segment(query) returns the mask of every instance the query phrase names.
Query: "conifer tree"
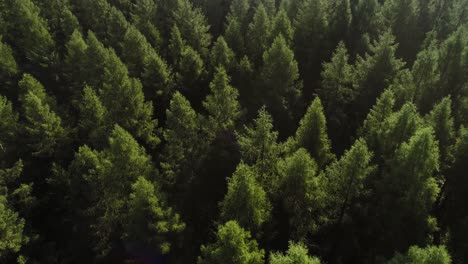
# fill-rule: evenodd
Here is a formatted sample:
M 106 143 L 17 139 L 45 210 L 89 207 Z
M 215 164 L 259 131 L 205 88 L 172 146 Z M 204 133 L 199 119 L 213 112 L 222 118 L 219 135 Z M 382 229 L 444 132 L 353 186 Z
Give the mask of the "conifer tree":
M 305 149 L 301 148 L 278 164 L 278 168 L 281 179 L 280 188 L 280 196 L 283 202 L 284 210 L 288 213 L 289 219 L 289 223 L 290 235 L 292 239 L 299 240 L 305 239 L 308 234 L 317 230 L 318 225 L 316 217 L 318 212 L 323 208 L 324 202 L 324 194 L 322 188 L 322 182 L 321 178 L 317 176 L 317 166 L 315 162 L 310 156 Z
M 227 72 L 230 72 L 234 70 L 236 65 L 235 56 L 234 52 L 233 51 L 228 45 L 222 36 L 220 36 L 216 41 L 213 46 L 211 50 L 210 59 L 211 66 L 215 69 L 217 67 L 221 66 L 225 68 Z
M 9 87 L 13 85 L 11 79 L 17 75 L 19 69 L 12 51 L 11 47 L 2 41 L 0 37 L 0 85 L 2 86 L 1 90 L 4 95 L 8 92 L 8 93 L 12 93 L 12 88 Z
M 54 105 L 52 99 L 46 95 L 44 87 L 35 79 L 31 75 L 25 74 L 18 84 L 21 91 L 20 100 L 25 121 L 23 128 L 27 138 L 25 139 L 33 154 L 40 156 L 48 156 L 54 153 L 61 141 L 65 139 L 66 132 L 62 124 L 61 118 L 53 111 Z
M 281 149 L 277 142 L 279 133 L 273 130 L 272 118 L 268 113 L 264 107 L 258 111 L 258 116 L 251 127 L 244 126 L 244 131 L 237 134 L 238 141 L 242 158 L 246 163 L 255 166 L 258 174 L 258 180 L 267 193 L 271 194 L 275 192 L 275 187 L 276 183 L 275 178 L 277 177 L 276 168 L 276 164 L 279 158 Z
M 240 106 L 238 100 L 238 92 L 236 88 L 229 85 L 230 79 L 223 67 L 217 67 L 214 78 L 210 85 L 211 94 L 207 96 L 203 104 L 209 115 L 209 119 L 211 134 L 217 135 L 216 133 L 227 130 L 232 130 L 240 114 Z
M 125 233 L 122 238 L 131 241 L 137 241 L 135 246 L 142 248 L 157 248 L 162 254 L 166 254 L 170 251 L 171 243 L 170 239 L 185 228 L 185 224 L 180 219 L 179 215 L 173 212 L 172 208 L 166 206 L 161 198 L 160 191 L 149 181 L 142 177 L 138 177 L 135 183 L 131 185 L 132 190 L 128 204 L 128 217 L 125 224 Z
M 241 264 L 245 263 L 254 264 L 260 264 L 264 263 L 264 250 L 259 249 L 256 241 L 251 238 L 250 232 L 246 231 L 240 227 L 236 221 L 229 221 L 224 224 L 219 226 L 216 235 L 216 241 L 211 244 L 201 246 L 201 255 L 198 258 L 197 264 L 213 264 L 218 263 Z
M 296 139 L 298 147 L 305 148 L 316 162 L 319 168 L 323 168 L 328 163 L 334 159 L 334 156 L 330 148 L 330 142 L 328 138 L 326 124 L 326 120 L 323 111 L 323 109 L 320 98 L 317 97 L 308 108 L 304 116 L 301 120 L 298 128 L 296 132 Z
M 451 264 L 452 260 L 450 255 L 445 247 L 446 246 L 428 246 L 425 248 L 421 248 L 417 246 L 411 246 L 408 251 L 405 255 L 397 254 L 391 259 L 385 263 L 390 264 L 417 263 L 426 264 Z
M 286 254 L 276 253 L 270 253 L 270 263 L 273 264 L 320 264 L 320 260 L 316 257 L 309 256 L 308 250 L 304 244 L 300 243 L 295 243 L 290 241 Z
M 227 16 L 226 21 L 224 36 L 228 44 L 233 50 L 238 57 L 242 56 L 246 54 L 246 50 L 245 35 L 247 33 L 248 23 L 248 14 L 250 6 L 249 0 L 233 0 L 230 6 L 230 10 Z
M 294 30 L 288 16 L 286 11 L 284 8 L 280 8 L 279 10 L 273 19 L 272 23 L 271 36 L 271 40 L 273 40 L 278 36 L 281 34 L 290 46 L 294 35 Z
M 261 2 L 257 7 L 251 23 L 248 26 L 248 30 L 247 35 L 249 36 L 249 40 L 247 46 L 249 57 L 252 61 L 257 67 L 261 64 L 262 56 L 269 46 L 269 42 L 271 31 L 271 22 L 267 12 L 263 4 Z
M 12 148 L 15 144 L 15 141 L 17 136 L 18 128 L 18 114 L 14 112 L 11 102 L 4 96 L 0 96 L 0 159 L 4 156 L 8 156 L 9 152 L 15 150 Z
M 104 143 L 102 139 L 105 138 L 105 135 L 109 128 L 108 129 L 106 121 L 107 115 L 107 109 L 103 105 L 99 97 L 97 96 L 95 91 L 90 86 L 86 86 L 83 90 L 82 97 L 79 107 L 80 113 L 78 124 L 79 127 L 86 136 L 94 146 L 100 146 Z
M 240 163 L 231 178 L 228 179 L 228 190 L 221 205 L 221 219 L 228 221 L 229 220 L 235 220 L 244 228 L 253 232 L 259 231 L 260 228 L 263 223 L 269 220 L 270 216 L 271 206 L 266 194 L 262 187 L 257 182 L 258 177 L 253 168 L 243 163 Z
M 302 83 L 299 79 L 299 74 L 298 65 L 294 57 L 294 53 L 288 46 L 285 40 L 282 36 L 278 36 L 274 41 L 270 48 L 263 54 L 263 65 L 261 72 L 262 89 L 261 91 L 264 102 L 267 107 L 272 113 L 277 123 L 286 126 L 291 119 L 292 111 L 296 102 L 302 91 Z

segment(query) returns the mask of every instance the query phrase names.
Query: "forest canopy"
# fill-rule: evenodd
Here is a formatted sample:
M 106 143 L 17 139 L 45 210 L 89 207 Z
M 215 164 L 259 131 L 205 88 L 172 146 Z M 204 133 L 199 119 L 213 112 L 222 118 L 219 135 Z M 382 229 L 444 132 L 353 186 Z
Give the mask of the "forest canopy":
M 468 13 L 468 0 L 33 0 L 1 0 L 0 5 L 0 263 L 75 263 L 330 264 L 353 263 L 386 264 L 468 264 Z

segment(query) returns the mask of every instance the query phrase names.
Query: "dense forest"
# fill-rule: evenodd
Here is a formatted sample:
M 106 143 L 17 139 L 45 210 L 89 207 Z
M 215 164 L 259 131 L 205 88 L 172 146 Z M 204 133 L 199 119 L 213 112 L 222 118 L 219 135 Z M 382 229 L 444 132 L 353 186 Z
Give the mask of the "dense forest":
M 274 264 L 364 263 L 375 264 L 467 264 L 468 258 L 468 0 L 0 0 L 0 263 L 125 263 Z

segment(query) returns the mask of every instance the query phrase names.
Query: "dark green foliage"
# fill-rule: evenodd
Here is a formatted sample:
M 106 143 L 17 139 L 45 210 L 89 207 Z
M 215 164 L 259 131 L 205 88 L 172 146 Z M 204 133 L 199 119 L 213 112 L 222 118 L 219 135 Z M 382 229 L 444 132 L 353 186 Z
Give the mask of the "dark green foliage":
M 468 145 L 468 0 L 66 0 L 4 0 L 0 2 L 0 263 L 232 263 L 246 264 L 313 263 L 467 263 L 468 259 L 467 161 Z

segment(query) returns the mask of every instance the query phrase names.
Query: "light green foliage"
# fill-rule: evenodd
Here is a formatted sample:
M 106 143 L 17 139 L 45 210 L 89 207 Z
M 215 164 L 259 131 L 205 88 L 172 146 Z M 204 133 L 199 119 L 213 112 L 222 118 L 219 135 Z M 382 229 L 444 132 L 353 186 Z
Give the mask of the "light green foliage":
M 304 239 L 309 232 L 313 232 L 317 230 L 317 226 L 316 217 L 318 217 L 317 212 L 323 207 L 324 201 L 324 196 L 322 184 L 322 180 L 317 174 L 317 166 L 306 150 L 301 148 L 290 156 L 279 162 L 278 167 L 280 177 L 280 198 L 283 202 L 284 210 L 288 213 L 290 221 L 289 220 L 291 238 L 298 240 Z
M 270 48 L 263 54 L 263 66 L 261 70 L 262 90 L 261 89 L 263 99 L 266 105 L 274 114 L 275 118 L 281 113 L 290 111 L 301 92 L 302 88 L 302 83 L 299 79 L 299 72 L 298 65 L 294 57 L 294 53 L 288 46 L 285 40 L 282 36 L 277 36 Z
M 15 139 L 18 127 L 17 120 L 18 122 L 18 114 L 14 112 L 11 102 L 5 97 L 0 95 L 0 158 L 5 153 L 10 144 L 13 144 Z
M 234 51 L 239 57 L 245 55 L 246 49 L 244 39 L 248 26 L 248 14 L 250 6 L 249 0 L 233 0 L 231 3 L 229 14 L 227 15 L 224 36 L 228 44 Z
M 126 213 L 128 209 L 127 201 L 131 191 L 131 185 L 140 177 L 151 178 L 154 171 L 150 156 L 145 151 L 131 135 L 122 128 L 116 125 L 109 137 L 108 147 L 101 151 L 93 150 L 86 146 L 80 147 L 71 166 L 72 175 L 84 181 L 88 194 L 86 195 L 90 202 L 87 208 L 83 208 L 91 217 L 91 223 L 90 224 L 92 235 L 96 240 L 94 248 L 99 254 L 106 255 L 111 248 L 111 244 L 117 235 L 119 238 L 122 234 L 122 228 L 126 220 Z
M 258 116 L 251 127 L 245 126 L 243 132 L 237 134 L 238 141 L 242 158 L 246 163 L 255 166 L 258 174 L 258 180 L 267 193 L 270 194 L 274 193 L 276 182 L 276 164 L 279 158 L 281 149 L 277 142 L 278 135 L 277 131 L 273 131 L 272 117 L 268 113 L 264 107 L 259 110 Z
M 269 46 L 269 42 L 271 31 L 271 21 L 264 6 L 261 2 L 257 7 L 251 23 L 248 26 L 248 30 L 247 35 L 249 40 L 247 46 L 249 57 L 256 66 L 260 65 L 263 53 L 266 51 Z
M 221 66 L 223 67 L 229 72 L 235 69 L 236 63 L 235 59 L 235 55 L 222 36 L 220 36 L 216 41 L 213 46 L 211 50 L 210 57 L 211 66 L 214 68 Z
M 280 8 L 273 20 L 272 23 L 271 36 L 271 40 L 273 40 L 278 36 L 281 34 L 289 45 L 291 44 L 294 34 L 294 29 L 292 26 L 291 22 L 288 17 L 286 10 L 284 8 Z
M 239 226 L 237 222 L 233 221 L 229 221 L 223 225 L 220 225 L 216 234 L 216 242 L 201 247 L 201 256 L 198 257 L 197 264 L 217 264 L 221 263 L 230 264 L 264 264 L 264 250 L 259 249 L 256 241 L 251 238 L 250 232 L 246 231 Z
M 175 24 L 180 30 L 182 37 L 186 40 L 188 45 L 192 47 L 195 51 L 203 56 L 207 56 L 207 49 L 210 44 L 211 40 L 211 36 L 209 32 L 208 33 L 210 27 L 201 9 L 197 7 L 194 7 L 190 0 L 177 0 L 177 8 L 173 14 L 173 20 Z
M 20 0 L 16 1 L 11 1 L 11 14 L 14 18 L 9 26 L 11 31 L 15 31 L 12 35 L 16 44 L 27 59 L 34 63 L 42 65 L 49 63 L 54 46 L 54 41 L 48 30 L 46 20 L 41 17 L 39 8 L 30 0 Z
M 0 169 L 0 261 L 7 261 L 9 256 L 16 255 L 21 249 L 25 245 L 29 242 L 29 238 L 24 230 L 25 226 L 25 219 L 20 216 L 13 205 L 18 205 L 22 209 L 26 209 L 29 204 L 23 201 L 31 200 L 31 185 L 23 184 L 16 188 L 10 188 L 15 186 L 23 170 L 23 163 L 20 159 L 12 168 L 4 169 Z M 22 192 L 24 200 L 20 200 L 18 194 Z
M 61 118 L 54 112 L 52 99 L 46 95 L 44 87 L 35 79 L 31 75 L 25 74 L 19 83 L 19 86 L 21 91 L 20 100 L 25 121 L 23 129 L 27 136 L 27 142 L 33 154 L 40 156 L 47 156 L 53 154 L 55 149 L 64 138 L 66 134 L 66 132 L 62 125 Z
M 105 120 L 107 115 L 107 109 L 103 105 L 100 99 L 92 88 L 88 86 L 84 87 L 82 95 L 82 99 L 79 105 L 80 117 L 78 123 L 80 129 L 85 133 L 92 143 L 96 144 L 101 141 L 104 136 L 107 129 Z
M 426 118 L 428 124 L 433 127 L 440 151 L 441 157 L 442 166 L 444 166 L 452 161 L 451 147 L 455 142 L 455 134 L 454 121 L 452 115 L 452 105 L 450 97 L 444 97 L 439 103 L 435 105 L 433 109 Z
M 131 185 L 132 190 L 128 204 L 128 218 L 125 224 L 125 233 L 124 238 L 133 241 L 137 241 L 145 246 L 149 248 L 157 248 L 162 254 L 166 254 L 170 251 L 171 244 L 167 241 L 167 237 L 179 233 L 185 228 L 185 224 L 181 221 L 179 215 L 173 211 L 170 207 L 167 207 L 161 199 L 159 192 L 151 182 L 142 177 L 138 177 L 135 183 Z
M 270 258 L 270 264 L 320 264 L 320 260 L 318 258 L 309 256 L 308 254 L 308 250 L 304 244 L 300 243 L 289 242 L 289 246 L 286 254 L 276 253 L 271 253 Z
M 264 222 L 268 221 L 270 217 L 271 206 L 264 190 L 257 182 L 258 176 L 253 168 L 241 162 L 238 166 L 232 177 L 228 179 L 228 190 L 221 205 L 221 218 L 226 221 L 231 220 L 236 220 L 239 224 L 241 226 L 253 232 L 258 231 Z
M 232 87 L 229 83 L 230 79 L 223 67 L 217 67 L 213 80 L 210 84 L 211 93 L 206 98 L 203 104 L 209 115 L 210 130 L 210 134 L 216 135 L 219 132 L 227 130 L 231 130 L 235 127 L 235 123 L 240 115 L 240 106 L 238 100 L 238 92 L 236 88 Z
M 317 96 L 308 108 L 304 116 L 301 120 L 296 133 L 296 139 L 298 146 L 306 149 L 311 154 L 312 158 L 316 161 L 318 168 L 322 168 L 334 159 L 335 157 L 330 148 L 330 141 L 327 134 L 326 122 L 321 101 Z
M 9 46 L 5 43 L 3 43 L 1 37 L 0 40 L 0 85 L 4 85 L 8 83 L 10 78 L 18 73 L 18 66 L 14 57 L 13 54 L 11 47 Z M 2 89 L 6 89 L 3 86 Z
M 169 109 L 166 110 L 166 126 L 163 133 L 163 137 L 166 143 L 162 158 L 164 159 L 161 165 L 166 183 L 170 185 L 188 184 L 193 176 L 193 171 L 197 166 L 201 158 L 204 141 L 200 136 L 200 128 L 199 119 L 196 113 L 192 108 L 190 104 L 184 96 L 177 91 L 171 100 Z
M 331 215 L 332 221 L 335 221 L 341 224 L 349 206 L 354 203 L 354 200 L 362 197 L 365 193 L 364 183 L 374 169 L 370 162 L 373 154 L 368 149 L 366 143 L 363 139 L 359 139 L 354 143 L 350 149 L 346 151 L 340 159 L 329 166 L 325 171 L 326 185 L 326 191 L 328 195 L 327 203 L 331 204 Z
M 451 264 L 452 260 L 445 246 L 429 246 L 425 248 L 421 248 L 417 246 L 411 246 L 406 254 L 402 255 L 398 254 L 386 263 L 389 264 Z

